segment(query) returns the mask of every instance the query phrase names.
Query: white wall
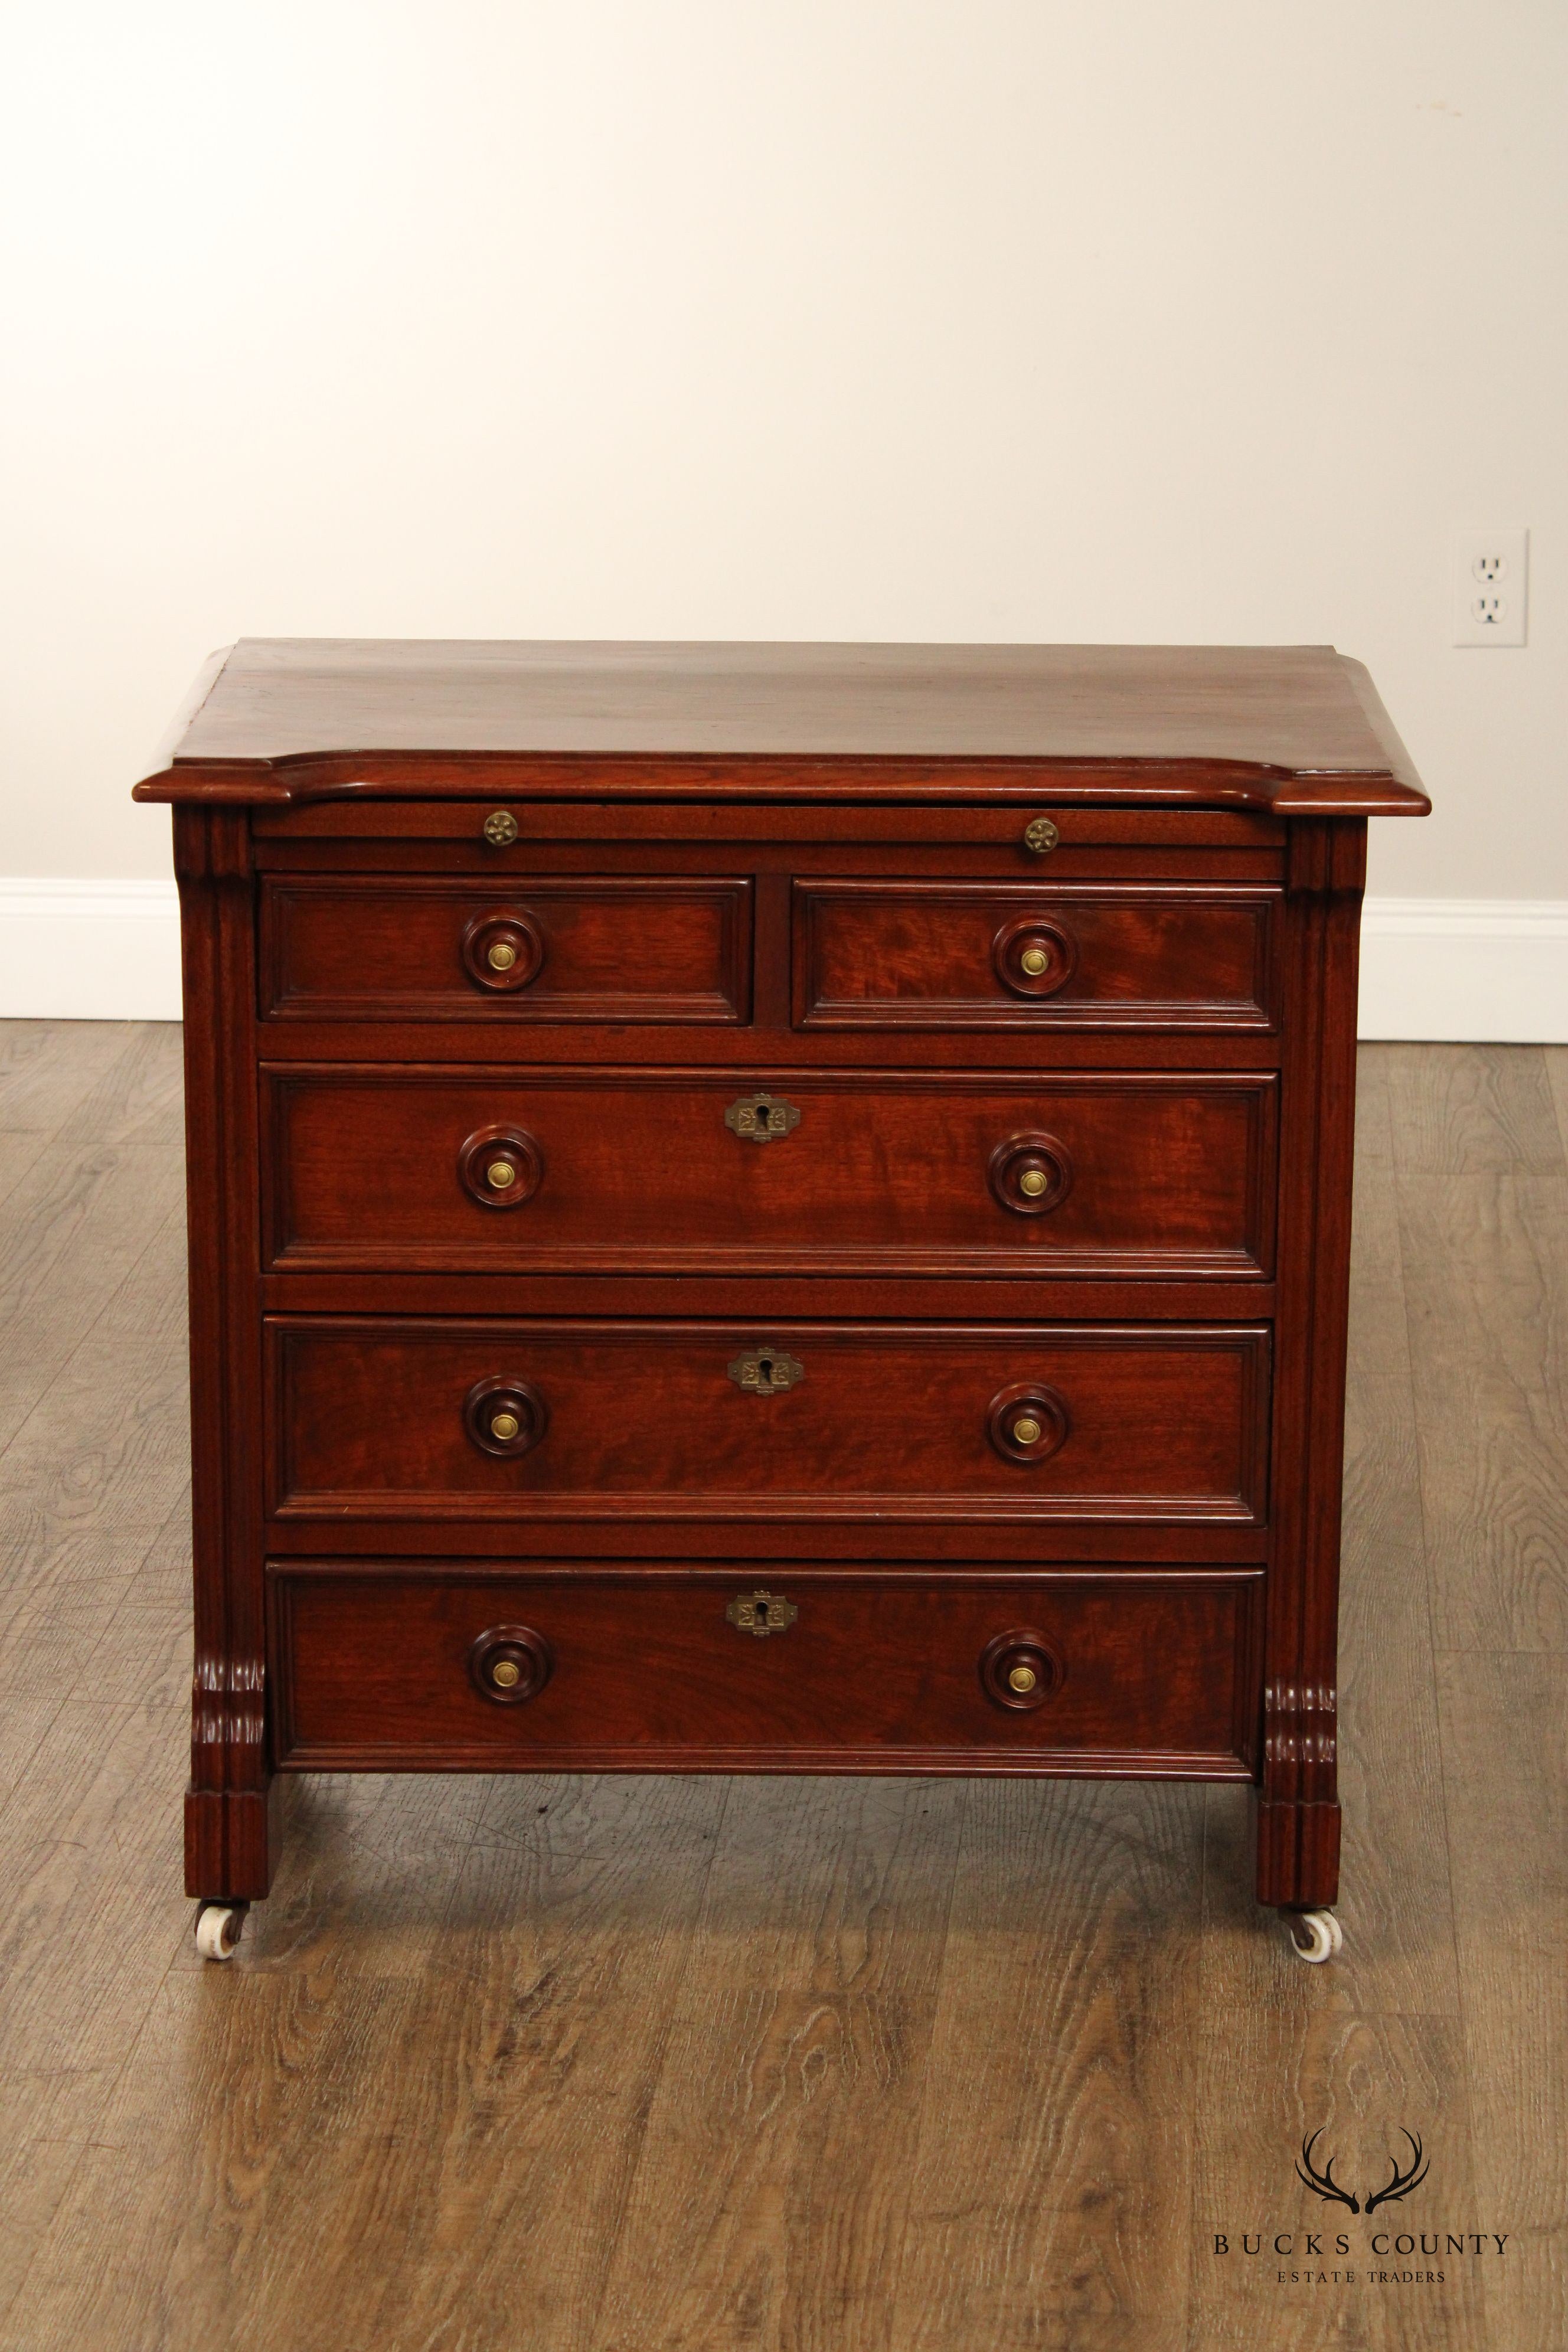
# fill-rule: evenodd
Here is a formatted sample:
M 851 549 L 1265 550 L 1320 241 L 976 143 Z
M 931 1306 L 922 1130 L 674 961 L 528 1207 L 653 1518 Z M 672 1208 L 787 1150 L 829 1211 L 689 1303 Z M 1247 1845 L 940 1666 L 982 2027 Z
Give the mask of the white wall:
M 5 407 L 5 757 L 0 875 L 142 877 L 167 872 L 166 819 L 129 806 L 125 790 L 202 656 L 237 634 L 683 635 L 1332 641 L 1367 659 L 1438 801 L 1433 821 L 1375 827 L 1372 889 L 1392 897 L 1568 902 L 1564 556 L 1568 540 L 1568 177 L 1562 129 L 1568 16 L 1556 0 L 1343 0 L 1310 9 L 1247 0 L 470 0 L 61 1 L 7 12 L 0 60 L 0 327 L 14 345 Z M 1532 643 L 1521 653 L 1449 646 L 1449 538 L 1459 526 L 1518 523 L 1532 529 Z

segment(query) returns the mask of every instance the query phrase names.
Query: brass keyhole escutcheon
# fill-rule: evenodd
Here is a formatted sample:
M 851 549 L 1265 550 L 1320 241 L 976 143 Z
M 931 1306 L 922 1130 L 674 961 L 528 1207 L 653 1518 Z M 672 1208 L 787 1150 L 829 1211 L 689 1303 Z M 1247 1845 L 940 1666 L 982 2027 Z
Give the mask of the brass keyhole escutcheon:
M 786 1631 L 796 1622 L 799 1612 L 796 1606 L 783 1595 L 775 1595 L 762 1587 L 748 1594 L 738 1595 L 728 1603 L 725 1613 L 728 1622 L 739 1631 L 762 1638 Z
M 499 810 L 491 813 L 485 818 L 481 830 L 483 837 L 490 845 L 497 847 L 509 846 L 518 839 L 519 830 L 517 820 L 508 810 Z
M 1061 1660 L 1041 1633 L 1030 1628 L 1018 1628 L 998 1635 L 986 1644 L 979 1662 L 979 1677 L 985 1695 L 996 1705 L 1010 1711 L 1029 1711 L 1040 1706 L 1060 1687 L 1064 1672 Z
M 1023 838 L 1025 846 L 1030 853 L 1042 856 L 1049 853 L 1058 845 L 1060 836 L 1058 827 L 1049 817 L 1042 815 L 1032 819 L 1026 827 Z
M 739 1137 L 760 1144 L 787 1138 L 801 1122 L 801 1109 L 783 1097 L 774 1097 L 764 1090 L 741 1098 L 728 1107 L 723 1116 L 726 1126 Z
M 766 1344 L 740 1354 L 727 1366 L 729 1378 L 744 1391 L 760 1397 L 783 1393 L 797 1385 L 805 1377 L 804 1365 L 784 1349 Z
M 518 950 L 513 943 L 506 940 L 498 940 L 491 942 L 486 952 L 486 960 L 491 970 L 500 972 L 510 971 L 518 961 Z
M 491 1211 L 518 1209 L 537 1192 L 544 1174 L 543 1158 L 534 1139 L 517 1127 L 498 1126 L 479 1129 L 465 1139 L 458 1151 L 458 1175 L 464 1191 L 479 1205 Z

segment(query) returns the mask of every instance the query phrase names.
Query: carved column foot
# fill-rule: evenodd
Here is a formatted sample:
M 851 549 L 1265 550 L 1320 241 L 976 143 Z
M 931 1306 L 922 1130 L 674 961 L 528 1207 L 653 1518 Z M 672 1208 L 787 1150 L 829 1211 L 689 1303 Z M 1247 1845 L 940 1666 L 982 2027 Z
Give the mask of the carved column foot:
M 1339 1803 L 1273 1801 L 1256 1799 L 1257 1895 L 1261 1904 L 1307 1910 L 1326 1909 L 1336 1902 L 1338 1892 L 1342 1815 Z
M 185 1888 L 188 1895 L 206 1901 L 261 1899 L 268 1893 L 278 1856 L 278 1832 L 275 1816 L 275 1783 L 255 1790 L 206 1791 L 188 1787 L 184 1805 Z

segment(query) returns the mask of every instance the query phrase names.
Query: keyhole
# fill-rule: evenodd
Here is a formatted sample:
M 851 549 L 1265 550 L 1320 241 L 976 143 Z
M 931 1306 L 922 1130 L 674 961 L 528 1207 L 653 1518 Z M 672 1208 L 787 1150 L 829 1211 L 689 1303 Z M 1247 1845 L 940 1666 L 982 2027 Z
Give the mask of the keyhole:
M 765 1388 L 772 1388 L 773 1366 L 773 1359 L 763 1356 L 758 1358 L 758 1373 L 759 1386 Z

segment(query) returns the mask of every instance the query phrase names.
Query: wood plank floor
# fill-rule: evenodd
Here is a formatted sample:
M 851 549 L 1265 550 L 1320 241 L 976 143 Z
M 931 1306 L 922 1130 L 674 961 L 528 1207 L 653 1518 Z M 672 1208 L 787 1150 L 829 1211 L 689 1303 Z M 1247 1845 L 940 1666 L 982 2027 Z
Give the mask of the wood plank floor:
M 1344 1599 L 1345 1955 L 1321 1970 L 1300 1966 L 1251 1901 L 1244 1801 L 1237 1790 L 1135 1784 L 378 1779 L 290 1782 L 284 1871 L 228 1969 L 197 1961 L 178 1878 L 189 1647 L 178 1031 L 163 1025 L 0 1024 L 0 2346 L 7 2352 L 1259 2352 L 1331 2346 L 1558 2352 L 1568 2325 L 1568 1051 L 1367 1047 L 1362 1063 Z M 1363 2195 L 1416 2132 L 1431 2169 L 1411 2200 L 1352 2220 L 1295 2179 L 1301 2139 L 1322 2127 L 1317 2152 Z

